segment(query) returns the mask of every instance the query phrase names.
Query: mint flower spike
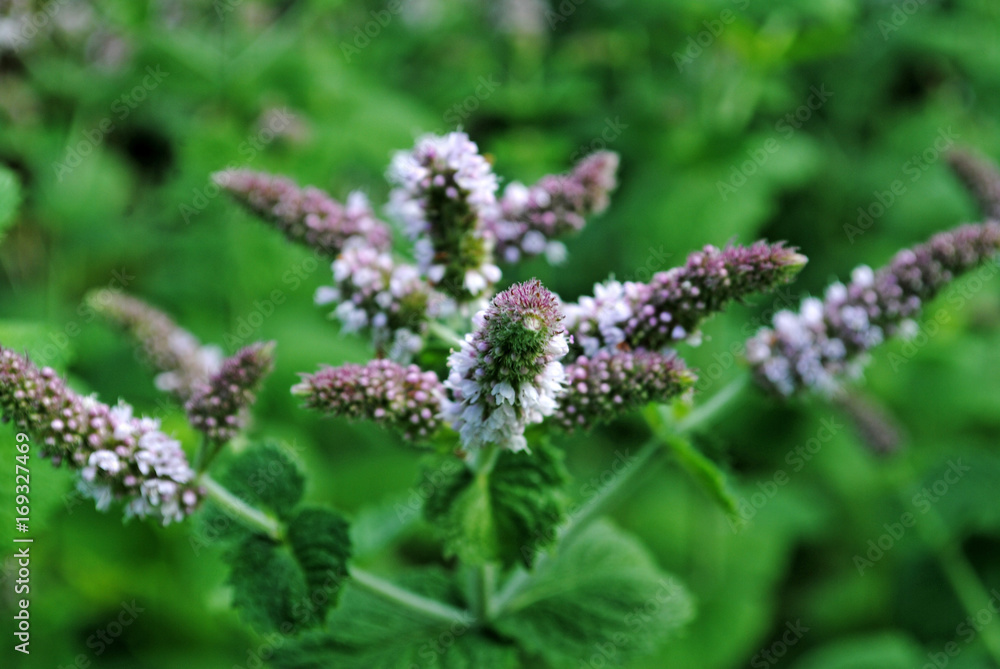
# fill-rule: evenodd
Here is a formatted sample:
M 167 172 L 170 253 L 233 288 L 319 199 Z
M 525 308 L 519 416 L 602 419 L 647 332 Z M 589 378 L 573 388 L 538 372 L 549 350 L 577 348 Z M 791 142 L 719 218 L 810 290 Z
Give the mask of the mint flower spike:
M 952 150 L 947 157 L 950 167 L 966 188 L 976 200 L 981 212 L 988 218 L 1000 218 L 1000 170 L 995 163 L 972 152 L 961 150 Z
M 389 210 L 403 222 L 409 235 L 415 244 L 415 255 L 422 273 L 438 289 L 463 303 L 483 297 L 500 278 L 500 269 L 494 264 L 487 221 L 496 216 L 497 179 L 490 165 L 465 133 L 455 132 L 442 136 L 428 135 L 420 138 L 412 151 L 399 152 L 394 157 L 387 176 L 396 187 L 390 194 Z
M 335 257 L 350 239 L 360 239 L 376 249 L 385 250 L 391 246 L 391 231 L 385 223 L 377 219 L 365 195 L 359 191 L 351 192 L 345 204 L 339 203 L 323 190 L 312 186 L 301 187 L 288 178 L 249 170 L 227 170 L 212 174 L 212 180 L 247 210 L 271 224 L 283 233 L 288 240 L 304 245 L 330 257 Z
M 581 356 L 574 362 L 564 365 L 569 388 L 558 400 L 558 408 L 553 418 L 555 422 L 568 431 L 587 429 L 601 422 L 606 422 L 637 409 L 651 402 L 663 403 L 690 390 L 697 378 L 676 355 L 647 351 L 600 351 L 592 358 Z
M 558 397 L 565 389 L 565 372 L 559 360 L 568 350 L 557 298 L 536 279 L 512 287 L 494 297 L 489 306 L 473 317 L 474 332 L 466 336 L 460 349 L 452 352 L 448 361 L 450 373 L 445 385 L 452 393 L 452 400 L 445 403 L 445 415 L 459 433 L 464 447 L 473 450 L 493 444 L 515 451 L 527 449 L 524 432 L 527 425 L 539 422 L 556 411 Z
M 176 324 L 167 314 L 134 297 L 105 290 L 90 293 L 86 299 L 88 305 L 96 312 L 125 331 L 141 346 L 147 361 L 152 367 L 161 371 L 155 378 L 156 388 L 171 393 L 185 401 L 198 386 L 204 383 L 221 368 L 223 353 L 219 347 L 202 345 L 194 335 Z
M 919 328 L 913 320 L 924 304 L 957 276 L 995 257 L 1000 248 L 1000 223 L 992 221 L 981 224 L 969 224 L 935 235 L 926 243 L 899 252 L 888 265 L 875 272 L 867 266 L 856 267 L 848 284 L 836 283 L 827 288 L 824 299 L 806 298 L 797 312 L 783 311 L 775 315 L 772 328 L 763 328 L 747 342 L 747 359 L 759 384 L 773 394 L 785 397 L 814 390 L 832 397 L 840 390 L 842 377 L 858 377 L 865 361 L 864 354 L 891 336 L 914 336 Z
M 342 332 L 356 332 L 370 336 L 379 354 L 401 362 L 408 362 L 422 347 L 428 319 L 443 315 L 453 310 L 454 304 L 450 299 L 433 289 L 414 265 L 397 262 L 390 254 L 361 243 L 350 243 L 332 264 L 334 285 L 318 288 L 315 297 L 316 304 L 337 304 L 331 316 L 340 321 Z
M 507 185 L 499 202 L 499 215 L 488 223 L 495 240 L 495 253 L 503 262 L 512 263 L 543 254 L 551 264 L 560 264 L 566 257 L 566 247 L 556 238 L 580 231 L 586 223 L 585 217 L 602 212 L 607 207 L 610 193 L 616 186 L 616 174 L 620 159 L 615 152 L 602 151 L 586 157 L 577 164 L 571 173 L 563 175 L 547 175 L 530 188 L 516 181 Z
M 369 419 L 376 423 L 399 431 L 407 440 L 415 442 L 425 440 L 434 434 L 440 426 L 440 416 L 445 389 L 434 372 L 421 370 L 417 365 L 404 366 L 390 360 L 376 359 L 364 365 L 348 364 L 336 368 L 326 367 L 313 374 L 303 374 L 301 382 L 292 387 L 292 393 L 305 399 L 305 407 L 350 419 Z
M 164 525 L 181 520 L 195 510 L 202 493 L 194 481 L 194 475 L 179 442 L 160 431 L 159 420 L 133 416 L 132 407 L 123 402 L 112 408 L 91 397 L 81 396 L 69 389 L 50 367 L 38 369 L 26 357 L 0 347 L 0 406 L 4 421 L 12 421 L 18 429 L 29 433 L 42 442 L 42 456 L 51 458 L 56 465 L 64 463 L 82 473 L 77 485 L 80 491 L 95 500 L 98 510 L 106 510 L 114 500 L 125 501 L 125 516 L 159 518 Z
M 202 432 L 214 443 L 221 444 L 231 440 L 247 423 L 245 411 L 256 399 L 256 394 L 265 378 L 273 368 L 274 342 L 252 344 L 223 361 L 220 371 L 199 387 L 185 405 L 189 421 L 194 428 Z
M 613 351 L 619 348 L 662 350 L 684 340 L 697 343 L 697 329 L 703 320 L 722 309 L 730 302 L 756 292 L 766 292 L 791 281 L 808 260 L 794 249 L 760 241 L 749 247 L 731 246 L 721 250 L 711 245 L 689 255 L 685 266 L 654 274 L 649 283 L 609 281 L 595 285 L 595 295 L 581 298 L 578 303 L 565 305 L 567 332 L 574 337 L 574 351 L 591 357 L 601 350 Z

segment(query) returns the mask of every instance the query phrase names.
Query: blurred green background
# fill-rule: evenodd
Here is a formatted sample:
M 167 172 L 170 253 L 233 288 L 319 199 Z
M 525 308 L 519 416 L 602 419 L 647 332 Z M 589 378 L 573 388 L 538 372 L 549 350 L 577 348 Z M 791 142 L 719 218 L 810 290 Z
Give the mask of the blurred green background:
M 383 203 L 387 160 L 425 132 L 464 128 L 494 160 L 501 178 L 530 181 L 605 146 L 622 154 L 621 180 L 610 209 L 569 242 L 569 264 L 555 269 L 538 260 L 504 272 L 506 281 L 536 276 L 569 300 L 609 275 L 640 280 L 704 244 L 784 238 L 811 259 L 791 291 L 734 308 L 707 325 L 705 344 L 681 352 L 702 371 L 704 398 L 741 373 L 730 353 L 771 312 L 821 288 L 859 263 L 881 264 L 896 250 L 978 215 L 939 155 L 944 145 L 962 144 L 1000 158 L 1000 5 L 990 0 L 637 0 L 355 1 L 151 0 L 0 0 L 0 161 L 22 181 L 25 205 L 0 247 L 0 339 L 67 373 L 77 388 L 128 400 L 194 444 L 181 412 L 162 401 L 130 345 L 80 307 L 85 291 L 119 284 L 168 311 L 205 341 L 236 346 L 254 339 L 277 339 L 277 366 L 257 406 L 253 431 L 293 443 L 309 474 L 308 497 L 352 512 L 406 494 L 417 478 L 417 456 L 384 431 L 305 413 L 287 392 L 299 372 L 370 356 L 365 343 L 340 335 L 311 298 L 329 271 L 215 193 L 207 175 L 228 165 L 281 172 L 342 197 L 358 187 Z M 967 638 L 959 626 L 967 618 L 921 533 L 912 528 L 861 576 L 854 561 L 913 505 L 911 494 L 941 478 L 956 458 L 972 468 L 934 506 L 950 545 L 960 547 L 988 587 L 1000 589 L 1000 279 L 992 272 L 960 282 L 927 311 L 946 322 L 911 348 L 896 343 L 877 350 L 862 392 L 898 423 L 916 469 L 899 481 L 896 467 L 871 452 L 840 410 L 817 402 L 782 407 L 752 393 L 698 443 L 729 472 L 748 501 L 782 469 L 789 477 L 738 532 L 708 496 L 675 468 L 657 471 L 614 515 L 697 595 L 699 614 L 687 632 L 637 667 L 720 669 L 772 666 L 812 669 L 933 667 L 949 641 L 961 650 L 948 667 L 990 667 L 978 632 Z M 74 503 L 71 474 L 34 457 L 32 468 L 32 655 L 16 657 L 6 635 L 0 654 L 19 667 L 250 667 L 260 644 L 229 607 L 224 568 L 213 547 L 192 547 L 188 526 L 152 527 Z M 645 429 L 637 417 L 587 435 L 560 436 L 579 486 L 610 465 L 614 451 L 639 444 Z M 436 560 L 435 544 L 419 531 L 371 568 Z M 145 610 L 108 646 L 93 639 L 134 599 Z M 12 535 L 12 474 L 0 476 L 2 535 Z M 823 424 L 839 426 L 807 462 L 788 455 L 820 433 Z M 780 644 L 789 624 L 809 629 L 772 662 L 761 652 Z M 0 589 L 0 613 L 8 622 L 14 598 L 10 559 Z M 6 471 L 13 470 L 13 430 L 0 427 Z M 21 40 L 25 18 L 38 26 L 33 39 Z

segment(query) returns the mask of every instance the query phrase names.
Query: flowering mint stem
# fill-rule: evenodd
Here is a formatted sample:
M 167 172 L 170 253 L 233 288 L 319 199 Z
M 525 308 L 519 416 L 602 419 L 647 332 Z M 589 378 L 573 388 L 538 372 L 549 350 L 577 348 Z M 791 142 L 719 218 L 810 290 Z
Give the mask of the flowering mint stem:
M 444 603 L 409 591 L 356 567 L 350 567 L 350 574 L 355 584 L 384 599 L 420 613 L 431 619 L 468 626 L 475 620 L 470 613 Z M 199 479 L 199 483 L 206 492 L 206 496 L 222 506 L 230 513 L 277 541 L 282 541 L 284 534 L 283 525 L 276 519 L 246 503 L 208 475 L 204 473 Z

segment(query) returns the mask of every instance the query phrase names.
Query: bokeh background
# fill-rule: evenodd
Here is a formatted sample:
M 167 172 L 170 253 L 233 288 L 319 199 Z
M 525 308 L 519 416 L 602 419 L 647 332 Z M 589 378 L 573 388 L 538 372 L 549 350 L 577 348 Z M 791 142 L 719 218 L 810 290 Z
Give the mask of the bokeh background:
M 300 371 L 369 357 L 365 343 L 341 335 L 311 299 L 329 270 L 237 209 L 209 186 L 208 174 L 231 165 L 285 173 L 342 197 L 358 187 L 383 202 L 387 160 L 422 133 L 464 128 L 492 158 L 503 179 L 533 180 L 603 147 L 622 154 L 620 183 L 610 209 L 569 242 L 570 260 L 558 269 L 537 260 L 506 272 L 505 281 L 536 277 L 572 300 L 609 274 L 639 280 L 706 243 L 781 238 L 801 248 L 811 261 L 788 292 L 739 305 L 706 326 L 703 346 L 682 353 L 705 373 L 704 398 L 743 372 L 730 353 L 776 307 L 787 306 L 862 263 L 881 264 L 897 249 L 977 216 L 973 203 L 948 170 L 940 149 L 961 144 L 1000 158 L 1000 5 L 990 0 L 545 0 L 350 2 L 335 0 L 0 0 L 0 163 L 21 181 L 25 202 L 0 247 L 0 340 L 68 374 L 77 388 L 132 402 L 194 444 L 181 412 L 163 401 L 131 347 L 80 305 L 86 291 L 127 282 L 127 290 L 164 308 L 203 339 L 233 349 L 253 339 L 277 339 L 277 368 L 260 397 L 253 432 L 293 443 L 309 474 L 308 497 L 355 513 L 405 497 L 417 477 L 417 456 L 384 431 L 320 418 L 299 408 L 287 391 Z M 698 598 L 698 616 L 685 633 L 636 667 L 720 669 L 772 666 L 817 669 L 932 667 L 949 641 L 961 650 L 948 667 L 990 668 L 978 631 L 967 639 L 959 627 L 966 617 L 935 556 L 961 550 L 988 587 L 1000 589 L 1000 271 L 959 282 L 935 303 L 918 345 L 879 348 L 856 397 L 896 422 L 912 472 L 873 452 L 843 410 L 816 402 L 781 406 L 751 392 L 698 441 L 748 501 L 782 470 L 789 478 L 738 527 L 678 468 L 661 469 L 613 514 L 648 544 L 660 565 L 683 580 Z M 0 653 L 19 667 L 184 668 L 244 667 L 261 645 L 229 607 L 224 568 L 214 547 L 191 545 L 189 527 L 128 524 L 73 497 L 71 474 L 32 459 L 32 655 L 14 655 L 7 635 Z M 637 417 L 588 434 L 560 438 L 579 486 L 644 437 Z M 435 543 L 419 528 L 395 551 L 368 560 L 376 570 L 435 560 Z M 971 469 L 926 514 L 914 509 L 912 496 L 959 459 Z M 926 528 L 910 528 L 862 575 L 854 561 L 909 510 Z M 110 646 L 93 640 L 134 599 L 143 611 Z M 12 533 L 13 473 L 0 475 L 0 524 L 4 538 Z M 800 466 L 792 454 L 827 424 L 838 426 Z M 8 620 L 14 594 L 9 559 L 0 590 L 0 612 Z M 0 429 L 5 471 L 13 469 L 13 430 Z M 778 647 L 789 624 L 809 628 L 794 643 Z

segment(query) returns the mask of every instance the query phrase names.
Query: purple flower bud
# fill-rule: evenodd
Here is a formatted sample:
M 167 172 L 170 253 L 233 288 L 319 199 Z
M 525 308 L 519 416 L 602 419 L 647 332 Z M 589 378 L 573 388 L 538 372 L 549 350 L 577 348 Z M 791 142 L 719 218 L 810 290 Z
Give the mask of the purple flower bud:
M 341 323 L 343 332 L 358 332 L 370 335 L 379 354 L 387 354 L 391 359 L 406 362 L 421 348 L 428 319 L 441 315 L 454 308 L 451 300 L 431 287 L 415 266 L 395 261 L 391 255 L 368 246 L 351 243 L 332 264 L 335 286 L 322 287 L 316 292 L 317 304 L 336 303 L 336 308 L 332 313 Z
M 443 391 L 442 384 L 433 372 L 424 371 L 415 365 L 404 366 L 386 359 L 376 359 L 364 365 L 348 364 L 335 368 L 327 367 L 314 374 L 302 375 L 302 381 L 292 388 L 292 393 L 304 398 L 308 408 L 351 419 L 366 418 L 399 431 L 410 441 L 420 441 L 429 438 L 439 428 Z
M 413 151 L 396 153 L 387 177 L 397 186 L 390 195 L 390 209 L 405 225 L 411 238 L 415 241 L 415 252 L 421 272 L 440 290 L 462 302 L 481 297 L 500 277 L 500 270 L 493 264 L 491 246 L 485 222 L 495 216 L 497 180 L 489 164 L 478 152 L 478 147 L 464 133 L 454 132 L 444 136 L 427 135 L 418 141 Z
M 981 212 L 988 218 L 1000 218 L 1000 171 L 994 163 L 973 153 L 960 150 L 954 150 L 948 154 L 948 163 L 965 187 L 976 200 Z
M 780 243 L 770 244 L 760 241 L 749 247 L 731 246 L 723 250 L 710 246 L 689 255 L 685 265 L 655 274 L 649 283 L 609 281 L 595 286 L 594 296 L 581 298 L 578 303 L 565 305 L 567 330 L 574 338 L 575 349 L 590 357 L 602 350 L 612 351 L 619 348 L 659 350 L 696 335 L 700 323 L 709 316 L 721 310 L 732 300 L 738 300 L 752 293 L 770 290 L 791 280 L 806 263 L 805 257 Z
M 913 320 L 927 300 L 931 299 L 955 277 L 994 257 L 1000 247 L 1000 223 L 992 221 L 982 224 L 969 224 L 933 236 L 927 243 L 899 252 L 888 265 L 875 272 L 864 265 L 855 269 L 848 285 L 836 283 L 828 287 L 824 299 L 810 298 L 803 301 L 799 312 L 783 311 L 775 315 L 773 328 L 764 328 L 747 342 L 747 358 L 761 387 L 784 397 L 813 389 L 830 395 L 838 390 L 843 376 L 857 376 L 864 361 L 861 355 L 891 336 L 913 334 L 917 328 Z
M 234 199 L 251 212 L 278 228 L 291 241 L 300 243 L 328 256 L 335 257 L 349 240 L 357 238 L 376 249 L 385 250 L 391 245 L 391 232 L 387 225 L 377 219 L 365 195 L 357 191 L 350 194 L 346 204 L 342 205 L 325 192 L 313 186 L 301 188 L 288 178 L 246 170 L 228 170 L 213 174 L 213 181 L 232 195 Z
M 223 362 L 221 370 L 194 392 L 185 406 L 190 423 L 215 443 L 224 443 L 233 438 L 245 425 L 245 410 L 256 400 L 256 393 L 264 378 L 272 371 L 274 342 L 253 344 L 244 348 Z
M 589 428 L 600 422 L 605 422 L 635 410 L 650 402 L 666 402 L 691 388 L 697 376 L 685 368 L 683 361 L 672 354 L 664 354 L 652 351 L 616 352 L 600 351 L 592 358 L 581 356 L 565 366 L 568 389 L 558 400 L 558 408 L 553 419 L 565 429 Z
M 172 393 L 182 400 L 186 400 L 197 386 L 205 382 L 220 369 L 223 356 L 221 349 L 214 346 L 203 346 L 194 335 L 180 327 L 166 314 L 138 299 L 124 294 L 102 290 L 89 294 L 86 301 L 95 311 L 130 334 L 142 348 L 146 361 L 161 372 L 156 378 L 156 385 L 161 390 Z
M 446 402 L 445 413 L 459 432 L 464 446 L 472 449 L 495 443 L 514 451 L 527 448 L 523 432 L 527 425 L 540 422 L 555 411 L 557 397 L 564 391 L 565 375 L 559 360 L 568 350 L 557 298 L 536 279 L 512 287 L 494 297 L 488 308 L 473 317 L 474 332 L 466 337 L 460 349 L 449 356 L 450 375 L 445 385 L 453 394 L 453 401 Z
M 585 224 L 587 216 L 601 212 L 607 207 L 609 194 L 616 186 L 615 176 L 619 162 L 618 154 L 604 151 L 584 158 L 569 175 L 548 175 L 529 188 L 517 182 L 508 184 L 500 201 L 499 215 L 488 223 L 496 242 L 495 250 L 496 256 L 506 262 L 514 262 L 544 253 L 550 262 L 557 264 L 565 257 L 565 247 L 556 238 L 581 230 Z
M 50 368 L 38 369 L 27 358 L 0 347 L 0 406 L 5 420 L 13 421 L 18 428 L 32 434 L 43 444 L 42 455 L 80 470 L 79 490 L 96 500 L 98 509 L 105 510 L 114 499 L 126 501 L 125 516 L 154 517 L 162 520 L 163 524 L 181 520 L 194 510 L 202 493 L 194 483 L 194 474 L 179 443 L 159 430 L 159 420 L 133 416 L 132 408 L 123 402 L 112 408 L 92 398 L 75 394 Z

